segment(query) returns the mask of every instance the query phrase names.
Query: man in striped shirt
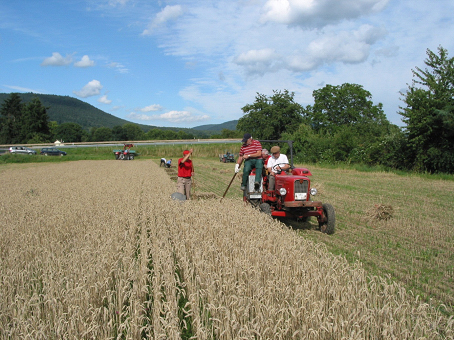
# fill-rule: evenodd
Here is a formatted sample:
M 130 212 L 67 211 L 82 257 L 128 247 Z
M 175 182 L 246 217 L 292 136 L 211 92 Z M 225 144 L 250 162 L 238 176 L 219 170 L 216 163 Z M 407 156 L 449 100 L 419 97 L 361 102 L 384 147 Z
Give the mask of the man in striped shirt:
M 243 175 L 242 179 L 241 190 L 245 190 L 247 186 L 248 181 L 248 177 L 254 167 L 256 170 L 255 181 L 254 185 L 254 189 L 258 190 L 261 182 L 263 166 L 262 149 L 261 143 L 257 140 L 253 139 L 250 133 L 245 133 L 242 142 L 243 144 L 240 150 L 238 160 L 235 166 L 235 173 L 238 173 L 243 160 L 245 161 Z

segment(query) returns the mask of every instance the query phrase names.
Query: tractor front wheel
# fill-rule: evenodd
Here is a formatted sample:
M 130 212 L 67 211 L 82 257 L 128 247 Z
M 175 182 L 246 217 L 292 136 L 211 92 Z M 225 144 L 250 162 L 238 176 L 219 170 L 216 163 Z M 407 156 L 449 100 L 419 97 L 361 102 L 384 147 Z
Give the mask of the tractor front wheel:
M 323 222 L 319 223 L 320 231 L 323 233 L 330 234 L 334 234 L 335 228 L 335 212 L 334 208 L 331 204 L 325 203 L 322 205 L 324 214 L 326 217 L 326 222 Z

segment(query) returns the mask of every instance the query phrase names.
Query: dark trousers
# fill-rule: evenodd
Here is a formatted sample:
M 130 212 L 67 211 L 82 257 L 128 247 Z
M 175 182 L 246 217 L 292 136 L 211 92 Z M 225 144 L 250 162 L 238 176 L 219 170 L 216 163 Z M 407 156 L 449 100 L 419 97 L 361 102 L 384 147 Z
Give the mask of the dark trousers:
M 246 186 L 248 182 L 248 177 L 254 167 L 256 169 L 255 180 L 255 182 L 261 183 L 263 165 L 263 161 L 262 157 L 257 159 L 249 159 L 244 162 L 244 167 L 242 181 L 242 186 Z

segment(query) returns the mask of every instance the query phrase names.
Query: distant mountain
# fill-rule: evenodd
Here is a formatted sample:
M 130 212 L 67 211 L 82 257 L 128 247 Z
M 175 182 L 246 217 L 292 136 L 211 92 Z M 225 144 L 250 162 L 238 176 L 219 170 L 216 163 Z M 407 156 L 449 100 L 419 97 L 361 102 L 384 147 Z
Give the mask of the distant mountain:
M 114 116 L 99 109 L 87 103 L 75 98 L 67 96 L 52 95 L 28 93 L 19 93 L 23 103 L 29 103 L 35 96 L 39 98 L 42 104 L 47 108 L 47 112 L 50 121 L 55 121 L 59 124 L 70 122 L 80 124 L 84 130 L 88 130 L 93 127 L 104 127 L 113 128 L 114 126 L 123 125 L 131 122 Z M 11 94 L 0 93 L 0 103 L 3 103 L 5 99 L 9 98 Z M 147 131 L 153 127 L 151 126 L 138 124 Z
M 232 121 L 221 124 L 204 125 L 193 128 L 161 127 L 139 124 L 128 121 L 114 116 L 78 99 L 68 96 L 27 93 L 19 93 L 23 103 L 27 103 L 31 101 L 34 96 L 38 97 L 43 105 L 47 108 L 47 112 L 50 121 L 55 121 L 59 124 L 70 122 L 80 124 L 85 131 L 95 127 L 105 127 L 112 128 L 115 126 L 121 126 L 128 123 L 138 125 L 142 130 L 146 132 L 154 128 L 158 128 L 164 130 L 180 131 L 181 130 L 198 135 L 203 134 L 211 135 L 220 132 L 224 129 L 235 130 L 237 121 Z M 10 93 L 0 93 L 0 106 L 4 101 L 10 97 Z
M 195 130 L 207 131 L 220 132 L 224 129 L 232 130 L 236 130 L 236 125 L 237 127 L 238 120 L 233 120 L 224 123 L 218 124 L 201 125 L 193 128 Z

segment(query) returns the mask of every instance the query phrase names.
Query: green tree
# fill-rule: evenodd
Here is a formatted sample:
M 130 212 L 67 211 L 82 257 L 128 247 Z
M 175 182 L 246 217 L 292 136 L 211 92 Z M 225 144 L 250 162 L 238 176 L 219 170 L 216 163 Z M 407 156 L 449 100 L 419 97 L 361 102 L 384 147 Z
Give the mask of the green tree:
M 371 99 L 371 93 L 363 88 L 362 85 L 345 83 L 339 86 L 327 85 L 321 89 L 313 91 L 314 103 L 312 107 L 308 106 L 305 110 L 305 115 L 311 125 L 316 131 L 323 130 L 330 132 L 335 132 L 339 127 L 344 125 L 353 126 L 361 126 L 362 133 L 365 133 L 364 128 L 367 128 L 367 132 L 375 135 L 381 133 L 381 127 L 387 127 L 389 123 L 384 113 L 381 103 L 374 105 Z
M 221 138 L 231 139 L 232 138 L 242 138 L 242 135 L 238 131 L 226 129 L 222 129 L 220 134 Z
M 125 132 L 126 138 L 126 140 L 132 141 L 133 140 L 143 140 L 144 138 L 144 133 L 142 129 L 137 125 L 132 123 L 128 123 L 123 125 L 123 128 Z
M 270 97 L 257 93 L 254 103 L 245 105 L 242 109 L 245 115 L 239 119 L 237 126 L 238 131 L 251 133 L 257 139 L 280 139 L 283 133 L 291 133 L 295 131 L 303 120 L 302 115 L 303 107 L 294 101 L 294 92 L 290 93 L 286 90 L 283 92 L 273 90 L 274 94 Z
M 437 54 L 427 49 L 426 69 L 417 68 L 413 71 L 413 79 L 406 92 L 401 94 L 406 105 L 399 113 L 403 116 L 403 121 L 406 125 L 405 130 L 409 147 L 412 151 L 414 160 L 413 169 L 432 172 L 441 172 L 454 173 L 454 58 L 449 58 L 447 50 L 440 46 Z
M 214 134 L 210 136 L 210 138 L 215 139 L 231 139 L 236 138 L 240 139 L 243 137 L 243 133 L 241 131 L 235 130 L 226 129 L 222 129 L 220 133 L 221 134 Z
M 115 141 L 123 141 L 127 140 L 127 135 L 125 129 L 121 126 L 117 125 L 112 128 L 112 140 Z
M 178 135 L 175 131 L 169 130 L 164 130 L 162 135 L 164 140 L 174 140 L 178 139 Z
M 6 99 L 2 105 L 0 113 L 0 143 L 4 144 L 17 143 L 22 143 L 24 138 L 22 128 L 22 121 L 23 105 L 20 96 L 16 93 L 12 93 L 8 99 Z
M 25 105 L 23 113 L 22 122 L 22 126 L 23 142 L 41 142 L 50 141 L 50 131 L 48 123 L 49 119 L 47 113 L 47 108 L 43 106 L 39 98 L 35 96 L 30 102 Z
M 411 168 L 413 159 L 407 145 L 406 137 L 402 129 L 395 125 L 392 125 L 389 134 L 384 135 L 376 140 L 376 142 L 371 145 L 368 154 L 370 164 L 379 164 L 388 168 L 404 170 Z
M 106 127 L 102 127 L 94 129 L 92 136 L 92 141 L 100 142 L 101 141 L 111 141 L 112 139 L 112 131 L 110 128 Z
M 48 123 L 50 134 L 50 140 L 53 141 L 56 139 L 55 134 L 55 132 L 59 125 L 58 125 L 57 121 L 49 121 Z
M 177 134 L 177 138 L 182 140 L 185 139 L 194 139 L 194 135 L 191 133 L 187 132 L 183 130 L 179 130 Z
M 68 142 L 81 142 L 84 134 L 82 127 L 82 126 L 76 123 L 71 123 L 67 122 L 69 123 L 61 123 L 63 124 L 57 126 L 54 131 L 54 137 L 57 139 L 61 141 Z
M 154 129 L 150 129 L 145 135 L 145 139 L 152 140 L 160 140 L 164 139 L 163 136 L 163 130 L 156 128 L 152 128 Z
M 313 92 L 314 106 L 307 106 L 303 111 L 304 121 L 295 133 L 289 135 L 284 138 L 294 140 L 295 153 L 304 161 L 328 163 L 346 162 L 374 164 L 378 157 L 377 151 L 370 148 L 391 131 L 393 125 L 389 123 L 383 111 L 381 104 L 373 105 L 371 98 L 371 94 L 359 85 L 346 83 L 340 86 L 327 85 L 323 88 Z M 372 150 L 376 153 L 373 158 L 371 154 Z

